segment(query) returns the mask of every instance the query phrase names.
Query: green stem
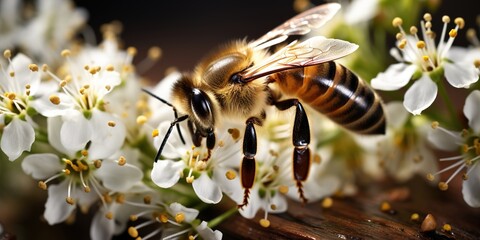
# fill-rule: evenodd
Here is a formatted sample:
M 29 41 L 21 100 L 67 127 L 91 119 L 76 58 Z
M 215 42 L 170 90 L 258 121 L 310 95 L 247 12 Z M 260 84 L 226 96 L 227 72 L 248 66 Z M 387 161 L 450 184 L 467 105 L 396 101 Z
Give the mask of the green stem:
M 238 210 L 236 206 L 234 207 L 220 215 L 213 219 L 208 222 L 207 226 L 211 228 L 213 228 L 221 223 L 225 220 L 232 216 L 233 214 L 237 213 Z
M 449 122 L 451 126 L 458 130 L 462 128 L 462 126 L 457 117 L 457 112 L 455 109 L 454 105 L 451 100 L 448 94 L 443 81 L 439 81 L 438 84 L 439 93 L 445 103 L 450 116 L 450 122 Z

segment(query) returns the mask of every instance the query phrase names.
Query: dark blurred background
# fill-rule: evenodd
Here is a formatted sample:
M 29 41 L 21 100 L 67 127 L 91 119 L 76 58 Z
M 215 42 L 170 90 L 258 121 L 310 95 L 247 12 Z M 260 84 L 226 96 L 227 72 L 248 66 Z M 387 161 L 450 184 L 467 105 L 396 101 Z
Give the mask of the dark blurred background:
M 126 46 L 135 46 L 138 50 L 138 56 L 134 59 L 138 61 L 144 57 L 149 47 L 158 45 L 163 51 L 163 56 L 159 63 L 147 73 L 149 77 L 161 79 L 165 70 L 173 65 L 181 70 L 189 70 L 212 48 L 229 40 L 246 37 L 251 40 L 259 37 L 296 14 L 293 6 L 294 0 L 267 0 L 257 1 L 253 0 L 233 1 L 212 0 L 202 1 L 143 1 L 121 0 L 105 0 L 100 5 L 98 1 L 77 0 L 76 4 L 87 9 L 90 14 L 89 19 L 89 25 L 98 33 L 100 25 L 116 20 L 120 21 L 123 25 L 123 32 L 121 36 Z M 467 27 L 473 27 L 478 28 L 475 24 L 476 15 L 479 13 L 476 1 L 464 0 L 444 0 L 437 12 L 433 12 L 434 20 L 434 27 L 441 28 L 441 15 L 448 14 L 452 19 L 459 16 L 465 17 Z M 465 31 L 461 31 L 455 43 L 466 46 Z M 312 4 L 319 5 L 326 1 L 314 0 Z M 442 0 L 423 0 L 428 1 L 442 2 Z

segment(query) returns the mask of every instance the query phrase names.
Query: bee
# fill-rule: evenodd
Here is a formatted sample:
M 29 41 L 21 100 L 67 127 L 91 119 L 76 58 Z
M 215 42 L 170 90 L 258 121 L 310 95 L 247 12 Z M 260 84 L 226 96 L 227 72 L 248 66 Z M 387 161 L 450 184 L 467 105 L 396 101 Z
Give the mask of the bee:
M 254 41 L 234 41 L 221 47 L 207 56 L 197 65 L 192 73 L 185 73 L 173 84 L 171 103 L 149 93 L 173 108 L 176 117 L 170 126 L 154 159 L 157 161 L 173 128 L 186 119 L 195 146 L 201 146 L 203 139 L 206 139 L 206 146 L 209 152 L 215 147 L 215 128 L 224 119 L 235 119 L 246 123 L 243 138 L 243 158 L 240 169 L 241 183 L 244 189 L 243 203 L 237 207 L 241 208 L 248 204 L 250 190 L 253 186 L 256 172 L 255 156 L 257 151 L 257 138 L 255 126 L 261 126 L 267 117 L 265 111 L 267 107 L 273 106 L 282 111 L 294 107 L 296 111 L 292 130 L 293 160 L 293 177 L 296 183 L 300 199 L 307 201 L 303 193 L 302 184 L 307 178 L 309 172 L 311 155 L 309 147 L 310 139 L 310 125 L 303 103 L 323 114 L 341 126 L 354 132 L 365 134 L 384 134 L 386 125 L 382 102 L 378 95 L 363 81 L 352 72 L 334 61 L 355 51 L 358 46 L 346 41 L 319 36 L 315 36 L 303 41 L 295 40 L 273 53 L 268 53 L 271 47 L 283 42 L 291 35 L 305 35 L 313 29 L 320 27 L 330 20 L 341 7 L 336 3 L 328 3 L 311 9 L 292 18 Z M 209 155 L 203 160 L 208 161 Z

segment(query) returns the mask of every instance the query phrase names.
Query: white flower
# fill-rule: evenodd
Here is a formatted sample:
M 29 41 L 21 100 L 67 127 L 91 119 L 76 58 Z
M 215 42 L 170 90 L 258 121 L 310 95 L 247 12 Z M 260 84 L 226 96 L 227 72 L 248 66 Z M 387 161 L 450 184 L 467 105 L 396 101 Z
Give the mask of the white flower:
M 162 153 L 164 159 L 155 161 L 151 174 L 151 177 L 155 184 L 163 188 L 169 188 L 176 184 L 183 175 L 183 171 L 187 173 L 185 177 L 186 183 L 191 183 L 196 194 L 204 203 L 218 203 L 221 199 L 223 195 L 222 190 L 219 184 L 220 179 L 224 179 L 227 171 L 233 167 L 238 167 L 241 159 L 240 151 L 242 147 L 238 144 L 239 140 L 239 129 L 230 129 L 228 130 L 216 129 L 217 141 L 215 146 L 210 152 L 205 146 L 195 147 L 191 138 L 187 131 L 181 130 L 183 136 L 187 144 L 183 144 L 177 131 L 173 131 L 167 141 Z M 169 122 L 162 122 L 159 127 L 159 133 L 154 140 L 154 144 L 158 149 L 170 124 Z
M 86 143 L 90 143 L 89 151 L 93 158 L 103 158 L 108 156 L 119 149 L 118 146 L 123 144 L 126 134 L 125 125 L 119 118 L 112 114 L 104 111 L 104 97 L 116 86 L 121 83 L 119 73 L 115 71 L 107 66 L 90 65 L 75 58 L 70 58 L 70 52 L 66 49 L 63 53 L 69 62 L 68 66 L 69 73 L 62 80 L 47 70 L 47 72 L 52 78 L 59 82 L 59 86 L 62 92 L 55 92 L 46 94 L 31 103 L 39 113 L 45 116 L 49 119 L 49 124 L 56 124 L 60 133 L 57 140 L 62 144 L 56 144 L 63 146 L 64 150 L 70 152 L 85 147 Z
M 128 232 L 131 237 L 135 238 L 148 239 L 157 236 L 161 239 L 184 239 L 195 238 L 199 236 L 203 239 L 208 239 L 217 240 L 222 239 L 223 234 L 217 230 L 213 231 L 207 224 L 207 222 L 198 220 L 197 217 L 200 212 L 196 209 L 186 207 L 179 203 L 175 202 L 169 205 L 162 202 L 152 201 L 152 204 L 145 204 L 145 210 L 140 213 L 142 215 L 132 215 L 134 223 L 137 218 L 145 216 L 149 219 L 134 226 L 129 227 Z M 142 234 L 143 230 L 142 228 L 152 229 L 152 226 L 158 226 L 154 230 L 146 234 Z
M 10 161 L 17 159 L 24 151 L 29 151 L 35 139 L 35 133 L 34 128 L 35 124 L 29 115 L 31 110 L 30 96 L 33 96 L 36 92 L 40 83 L 40 74 L 38 71 L 38 66 L 34 65 L 29 58 L 22 54 L 18 54 L 12 59 L 10 59 L 10 51 L 8 50 L 3 53 L 10 62 L 9 66 L 5 69 L 1 65 L 0 86 L 0 124 L 5 126 L 2 131 L 1 144 L 2 151 L 9 157 Z
M 396 49 L 392 49 L 391 53 L 400 63 L 391 65 L 385 72 L 378 74 L 376 78 L 372 79 L 371 83 L 374 88 L 382 90 L 396 90 L 406 85 L 411 80 L 415 80 L 411 87 L 406 91 L 403 104 L 406 109 L 413 114 L 419 114 L 433 103 L 436 97 L 438 89 L 437 84 L 443 84 L 443 79 L 446 79 L 451 86 L 458 88 L 468 88 L 470 85 L 478 80 L 477 70 L 472 61 L 466 61 L 462 58 L 456 58 L 460 55 L 455 53 L 456 49 L 452 47 L 453 42 L 457 34 L 458 29 L 464 27 L 464 21 L 461 17 L 454 20 L 456 27 L 448 32 L 449 37 L 448 41 L 444 42 L 447 26 L 450 21 L 449 16 L 444 16 L 442 20 L 444 24 L 440 38 L 440 42 L 436 46 L 434 40 L 435 34 L 432 30 L 431 15 L 425 13 L 424 18 L 426 22 L 421 21 L 421 32 L 424 39 L 422 41 L 417 34 L 418 28 L 411 26 L 409 36 L 402 27 L 402 20 L 398 18 L 393 19 L 393 25 L 401 30 L 396 36 L 399 42 L 398 47 L 401 53 Z
M 463 111 L 467 119 L 470 129 L 457 132 L 447 130 L 439 126 L 436 122 L 432 125 L 434 129 L 429 133 L 428 138 L 434 145 L 440 149 L 450 151 L 460 151 L 460 155 L 440 159 L 440 161 L 453 162 L 451 165 L 434 174 L 429 174 L 428 179 L 433 180 L 434 176 L 452 169 L 456 169 L 454 173 L 445 181 L 440 182 L 438 186 L 442 190 L 447 190 L 449 182 L 464 169 L 462 191 L 465 202 L 473 207 L 480 207 L 480 169 L 478 163 L 480 159 L 480 112 L 478 107 L 480 103 L 480 91 L 476 90 L 467 96 Z
M 86 211 L 91 204 L 102 197 L 100 194 L 111 191 L 121 192 L 126 191 L 141 180 L 143 176 L 142 171 L 135 166 L 124 162 L 120 157 L 118 160 L 108 159 L 100 160 L 97 158 L 91 159 L 87 150 L 83 150 L 78 154 L 73 155 L 67 154 L 63 159 L 56 155 L 49 153 L 28 155 L 22 162 L 22 167 L 25 172 L 36 179 L 40 179 L 39 187 L 43 189 L 47 189 L 47 184 L 54 180 L 62 179 L 60 183 L 48 187 L 48 197 L 45 207 L 44 217 L 50 225 L 65 221 L 72 213 L 76 209 L 77 202 L 83 211 Z M 91 191 L 93 187 L 94 192 Z
M 63 48 L 67 47 L 68 42 L 73 38 L 77 31 L 86 21 L 87 17 L 87 13 L 84 9 L 74 8 L 74 4 L 69 0 L 36 0 L 36 10 L 35 15 L 22 30 L 18 38 L 20 46 L 27 52 L 39 60 L 54 65 L 59 59 L 58 54 Z
M 406 181 L 413 177 L 414 174 L 420 174 L 423 176 L 428 173 L 437 171 L 438 167 L 436 163 L 435 156 L 428 146 L 426 137 L 429 124 L 425 124 L 426 121 L 421 116 L 413 117 L 406 111 L 400 102 L 392 102 L 386 105 L 387 130 L 385 136 L 375 138 L 374 142 L 370 142 L 365 143 L 375 147 L 376 154 L 372 157 L 376 158 L 376 162 L 385 170 L 387 174 L 399 181 Z

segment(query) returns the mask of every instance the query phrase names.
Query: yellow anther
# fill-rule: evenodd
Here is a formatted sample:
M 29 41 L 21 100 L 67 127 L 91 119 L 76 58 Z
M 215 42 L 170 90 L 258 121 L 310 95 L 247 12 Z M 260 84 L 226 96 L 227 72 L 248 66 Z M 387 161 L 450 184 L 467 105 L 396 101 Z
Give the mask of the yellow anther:
M 123 194 L 118 194 L 115 200 L 115 202 L 121 204 L 125 203 L 125 195 Z
M 225 175 L 227 176 L 225 177 L 229 180 L 232 180 L 236 178 L 236 172 L 232 170 L 228 170 Z
M 110 64 L 106 66 L 106 70 L 109 71 L 114 71 L 114 66 Z
M 451 29 L 449 33 L 449 35 L 451 38 L 455 38 L 456 37 L 458 33 L 457 34 L 457 30 L 453 29 Z
M 426 175 L 427 180 L 432 181 L 435 179 L 434 175 L 430 173 Z
M 162 54 L 162 51 L 160 47 L 154 46 L 155 47 L 151 47 L 148 51 L 148 57 L 151 59 L 155 60 L 160 58 Z
M 147 195 L 145 196 L 144 196 L 143 200 L 145 204 L 150 204 L 152 199 L 151 196 Z
M 458 24 L 459 29 L 463 29 L 465 25 L 465 22 L 463 18 L 459 17 L 458 17 L 456 18 L 455 18 L 454 22 L 457 26 Z
M 152 138 L 154 138 L 158 136 L 159 136 L 159 130 L 158 129 L 154 129 L 152 132 Z
M 405 48 L 407 44 L 407 40 L 405 39 L 403 39 L 399 42 L 398 47 L 398 48 L 403 49 Z
M 157 218 L 161 221 L 159 222 L 166 223 L 168 222 L 168 216 L 165 214 L 159 214 L 161 215 Z
M 89 193 L 91 190 L 89 186 L 85 186 L 84 188 L 84 192 Z
M 138 216 L 136 215 L 132 215 L 134 214 L 130 215 L 129 220 L 133 222 L 134 221 L 138 220 Z
M 418 31 L 417 27 L 413 26 L 411 26 L 410 29 L 410 33 L 413 35 L 415 35 Z
M 381 211 L 386 212 L 391 210 L 391 205 L 387 202 L 385 201 L 381 203 L 380 209 Z
M 138 50 L 134 47 L 128 47 L 127 49 L 127 53 L 132 56 L 136 55 L 137 51 Z
M 74 205 L 75 203 L 74 199 L 71 197 L 67 197 L 66 200 L 67 203 L 71 205 Z
M 427 21 L 431 21 L 432 19 L 432 17 L 430 13 L 425 13 L 423 17 L 424 20 Z
M 432 129 L 434 129 L 438 128 L 440 124 L 439 123 L 438 121 L 433 121 L 431 125 Z
M 126 158 L 124 156 L 120 156 L 118 160 L 118 165 L 123 166 L 126 164 Z
M 94 161 L 94 165 L 96 169 L 97 167 L 97 169 L 101 167 L 102 163 L 102 161 L 97 159 L 97 160 Z
M 136 228 L 134 227 L 129 227 L 128 230 L 128 234 L 133 238 L 139 237 L 138 236 L 138 232 Z
M 425 25 L 426 30 L 427 29 L 431 29 L 432 27 L 432 23 L 430 22 L 426 22 Z
M 43 190 L 46 190 L 47 188 L 47 184 L 43 181 L 39 181 L 38 183 L 38 187 Z
M 148 119 L 147 118 L 147 117 L 143 115 L 139 115 L 141 116 L 138 116 L 136 120 L 137 124 L 142 125 L 146 123 Z
M 190 184 L 193 183 L 194 179 L 194 176 L 189 176 L 187 177 L 186 178 L 186 182 Z
M 84 68 L 87 72 L 90 68 L 90 66 L 89 65 L 85 65 Z
M 424 41 L 418 41 L 416 44 L 417 48 L 421 49 L 425 48 L 426 45 Z
M 55 105 L 59 105 L 61 101 L 59 96 L 55 95 L 51 95 L 49 98 L 50 102 Z
M 466 153 L 469 151 L 469 146 L 467 144 L 463 144 L 462 146 L 462 150 L 465 154 Z
M 8 93 L 7 92 L 7 96 L 10 100 L 14 100 L 16 98 L 16 94 L 12 92 Z
M 30 84 L 26 84 L 25 87 L 26 89 L 30 89 L 31 87 L 31 85 Z
M 71 173 L 72 172 L 68 169 L 64 169 L 62 170 L 65 175 L 70 175 Z
M 449 190 L 448 189 L 448 184 L 445 182 L 439 182 L 438 184 L 438 188 L 443 191 Z
M 323 208 L 331 208 L 333 205 L 333 199 L 331 197 L 327 197 L 323 199 L 321 204 Z
M 240 133 L 239 129 L 235 128 L 230 128 L 229 130 L 228 128 L 228 133 L 231 135 L 234 140 L 236 140 L 240 138 Z
M 321 156 L 318 154 L 314 154 L 313 159 L 313 163 L 320 164 L 322 160 Z
M 449 16 L 445 15 L 442 17 L 442 22 L 447 23 L 449 23 L 451 20 Z
M 277 209 L 277 205 L 273 204 L 271 204 L 270 207 L 271 210 L 275 211 Z
M 105 89 L 108 91 L 112 90 L 111 89 L 111 86 L 109 85 L 105 85 Z
M 67 49 L 65 49 L 61 51 L 61 56 L 63 57 L 67 57 L 71 55 L 71 51 Z
M 112 199 L 110 195 L 106 193 L 102 196 L 102 197 L 104 201 L 108 204 L 112 202 Z
M 420 217 L 418 213 L 413 213 L 410 218 L 411 221 L 419 221 Z
M 282 194 L 287 194 L 289 190 L 289 187 L 285 185 L 280 185 L 278 189 L 278 191 Z
M 111 212 L 107 212 L 105 215 L 106 218 L 110 220 L 114 219 L 113 218 L 113 213 Z
M 404 37 L 402 33 L 398 33 L 396 34 L 396 38 L 399 42 L 399 40 L 403 39 L 403 37 Z
M 181 223 L 185 220 L 185 214 L 182 212 L 178 213 L 175 215 L 175 221 L 180 224 Z
M 428 62 L 430 58 L 428 58 L 430 57 L 425 55 L 423 56 L 422 57 L 423 61 Z
M 116 126 L 116 122 L 114 121 L 108 121 L 108 123 L 107 123 L 109 127 L 115 127 Z
M 81 155 L 85 157 L 88 156 L 88 150 L 84 149 L 82 150 L 81 151 Z
M 10 71 L 12 72 L 9 72 L 10 77 L 14 77 L 15 76 L 15 72 L 14 71 Z
M 450 224 L 444 224 L 442 228 L 443 231 L 447 232 L 451 232 L 452 228 Z
M 260 220 L 259 222 L 262 227 L 267 228 L 270 226 L 270 221 L 267 219 L 260 219 Z
M 48 65 L 47 64 L 43 64 L 42 67 L 42 71 L 44 72 L 48 71 Z
M 402 25 L 403 24 L 403 20 L 399 17 L 395 17 L 392 21 L 393 28 L 394 27 L 398 27 Z
M 101 67 L 100 66 L 96 66 L 95 69 L 98 73 L 99 72 L 101 71 Z
M 11 57 L 11 51 L 8 49 L 6 49 L 3 53 L 4 57 L 8 59 L 12 58 Z
M 29 64 L 29 66 L 28 66 L 31 71 L 33 72 L 37 72 L 39 69 L 38 65 L 34 64 Z
M 97 71 L 95 68 L 90 68 L 92 69 L 88 70 L 90 74 L 94 75 L 95 73 L 96 75 Z

